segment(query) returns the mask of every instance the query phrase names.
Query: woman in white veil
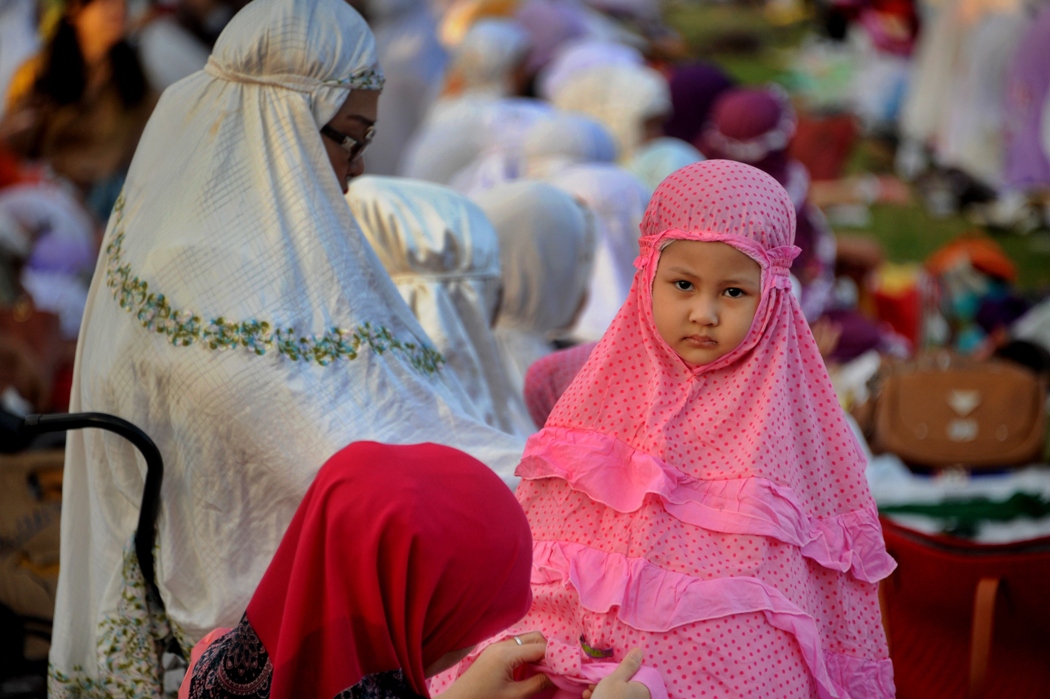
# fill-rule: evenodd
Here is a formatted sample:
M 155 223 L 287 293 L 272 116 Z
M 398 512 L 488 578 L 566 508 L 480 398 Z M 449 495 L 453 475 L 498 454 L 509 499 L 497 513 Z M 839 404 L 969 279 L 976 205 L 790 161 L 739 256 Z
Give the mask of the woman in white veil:
M 207 67 L 165 91 L 141 139 L 122 194 L 111 217 L 86 307 L 77 354 L 71 410 L 114 413 L 140 426 L 155 440 L 165 461 L 156 553 L 156 581 L 168 615 L 156 615 L 132 547 L 145 469 L 131 444 L 101 431 L 77 431 L 68 436 L 62 519 L 61 565 L 49 675 L 49 696 L 158 696 L 162 686 L 156 648 L 168 625 L 185 650 L 216 626 L 235 626 L 303 495 L 323 461 L 349 442 L 365 439 L 391 443 L 443 442 L 473 454 L 510 482 L 522 443 L 482 423 L 360 233 L 342 194 L 347 178 L 360 173 L 359 146 L 367 141 L 381 79 L 371 34 L 360 16 L 341 0 L 254 0 L 232 20 L 218 40 Z
M 535 430 L 524 405 L 521 385 L 515 388 L 504 365 L 492 327 L 498 316 L 502 323 L 501 299 L 507 300 L 501 275 L 501 238 L 482 210 L 473 202 L 449 188 L 418 180 L 372 176 L 355 179 L 346 197 L 363 232 L 391 276 L 400 293 L 446 361 L 447 370 L 457 377 L 486 423 L 505 432 L 527 436 Z

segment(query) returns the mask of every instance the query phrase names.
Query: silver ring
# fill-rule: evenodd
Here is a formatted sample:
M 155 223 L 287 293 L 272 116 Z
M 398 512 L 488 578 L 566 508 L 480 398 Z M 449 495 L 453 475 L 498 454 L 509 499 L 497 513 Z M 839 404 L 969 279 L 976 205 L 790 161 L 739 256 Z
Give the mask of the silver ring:
M 522 646 L 523 644 L 522 640 L 517 636 L 513 636 L 513 640 L 515 641 L 517 645 Z

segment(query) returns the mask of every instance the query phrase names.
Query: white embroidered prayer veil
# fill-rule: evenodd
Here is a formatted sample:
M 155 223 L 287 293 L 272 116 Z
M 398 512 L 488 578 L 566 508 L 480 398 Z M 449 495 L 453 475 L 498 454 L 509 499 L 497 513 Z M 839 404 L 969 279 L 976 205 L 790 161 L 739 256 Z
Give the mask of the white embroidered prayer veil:
M 595 217 L 570 195 L 547 183 L 525 180 L 503 184 L 477 195 L 475 200 L 498 231 L 504 283 L 502 303 L 495 334 L 505 366 L 518 394 L 523 395 L 525 375 L 531 363 L 553 351 L 551 334 L 565 329 L 572 323 L 587 290 L 595 248 Z
M 503 431 L 524 436 L 535 431 L 519 390 L 515 390 L 504 367 L 492 328 L 501 296 L 500 238 L 483 211 L 466 197 L 446 187 L 416 180 L 372 176 L 358 178 L 352 183 L 346 198 L 365 236 L 371 244 L 404 299 L 447 362 L 447 370 L 456 376 L 487 423 Z
M 212 628 L 236 626 L 302 496 L 322 463 L 345 444 L 360 440 L 400 443 L 437 442 L 464 449 L 509 479 L 523 446 L 519 440 L 482 424 L 357 228 L 318 134 L 353 89 L 378 89 L 381 83 L 371 34 L 361 17 L 342 0 L 255 0 L 234 17 L 218 40 L 207 67 L 166 90 L 144 133 L 110 222 L 87 304 L 77 355 L 71 410 L 111 412 L 135 423 L 155 440 L 165 461 L 156 557 L 157 582 L 176 636 L 186 650 Z M 49 677 L 51 697 L 93 695 L 158 696 L 161 678 L 153 641 L 164 632 L 149 620 L 144 583 L 131 549 L 145 470 L 135 448 L 119 437 L 91 430 L 69 433 L 65 471 L 60 576 Z

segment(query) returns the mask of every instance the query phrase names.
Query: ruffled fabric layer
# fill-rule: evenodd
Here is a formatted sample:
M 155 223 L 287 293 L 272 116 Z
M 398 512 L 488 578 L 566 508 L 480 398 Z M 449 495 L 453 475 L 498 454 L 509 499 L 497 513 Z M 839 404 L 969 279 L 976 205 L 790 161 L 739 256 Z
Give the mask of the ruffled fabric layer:
M 534 589 L 541 586 L 571 586 L 577 593 L 581 607 L 596 614 L 615 614 L 623 623 L 642 631 L 665 632 L 695 622 L 720 618 L 736 614 L 762 613 L 770 625 L 792 635 L 797 641 L 805 662 L 818 687 L 822 699 L 856 697 L 890 699 L 895 696 L 891 661 L 865 659 L 827 651 L 822 648 L 816 621 L 776 589 L 755 578 L 742 577 L 702 580 L 660 568 L 641 558 L 631 558 L 573 543 L 542 541 L 535 543 L 532 582 Z
M 523 479 L 559 478 L 594 500 L 625 514 L 640 509 L 647 494 L 659 497 L 668 512 L 685 523 L 728 534 L 761 535 L 798 547 L 803 555 L 832 570 L 851 573 L 856 579 L 873 583 L 886 578 L 897 565 L 886 552 L 875 504 L 823 520 L 807 514 L 792 489 L 759 477 L 706 481 L 691 477 L 654 456 L 638 451 L 610 435 L 559 427 L 548 427 L 532 437 L 516 474 Z

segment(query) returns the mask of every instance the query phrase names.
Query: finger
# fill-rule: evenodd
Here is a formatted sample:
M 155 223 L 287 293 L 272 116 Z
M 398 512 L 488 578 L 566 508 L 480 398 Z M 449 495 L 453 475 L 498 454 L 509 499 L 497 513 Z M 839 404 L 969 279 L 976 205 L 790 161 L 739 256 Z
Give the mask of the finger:
M 517 636 L 521 641 L 523 645 L 531 643 L 545 643 L 546 641 L 545 637 L 537 631 L 520 634 Z
M 527 679 L 514 683 L 512 692 L 509 695 L 515 699 L 524 699 L 548 690 L 554 687 L 553 683 L 545 674 L 537 674 Z
M 581 696 L 581 699 L 590 699 L 593 694 L 593 689 L 589 688 L 584 690 Z
M 608 676 L 615 681 L 620 681 L 627 682 L 636 674 L 642 665 L 643 655 L 641 649 L 632 649 L 614 671 Z
M 646 685 L 639 682 L 632 681 L 628 683 L 628 697 L 631 699 L 651 699 L 651 693 L 649 689 Z
M 542 640 L 538 642 L 534 641 L 529 643 L 524 643 L 520 646 L 514 645 L 513 639 L 509 648 L 510 657 L 512 664 L 516 667 L 523 664 L 536 662 L 544 658 L 546 650 L 546 642 Z

